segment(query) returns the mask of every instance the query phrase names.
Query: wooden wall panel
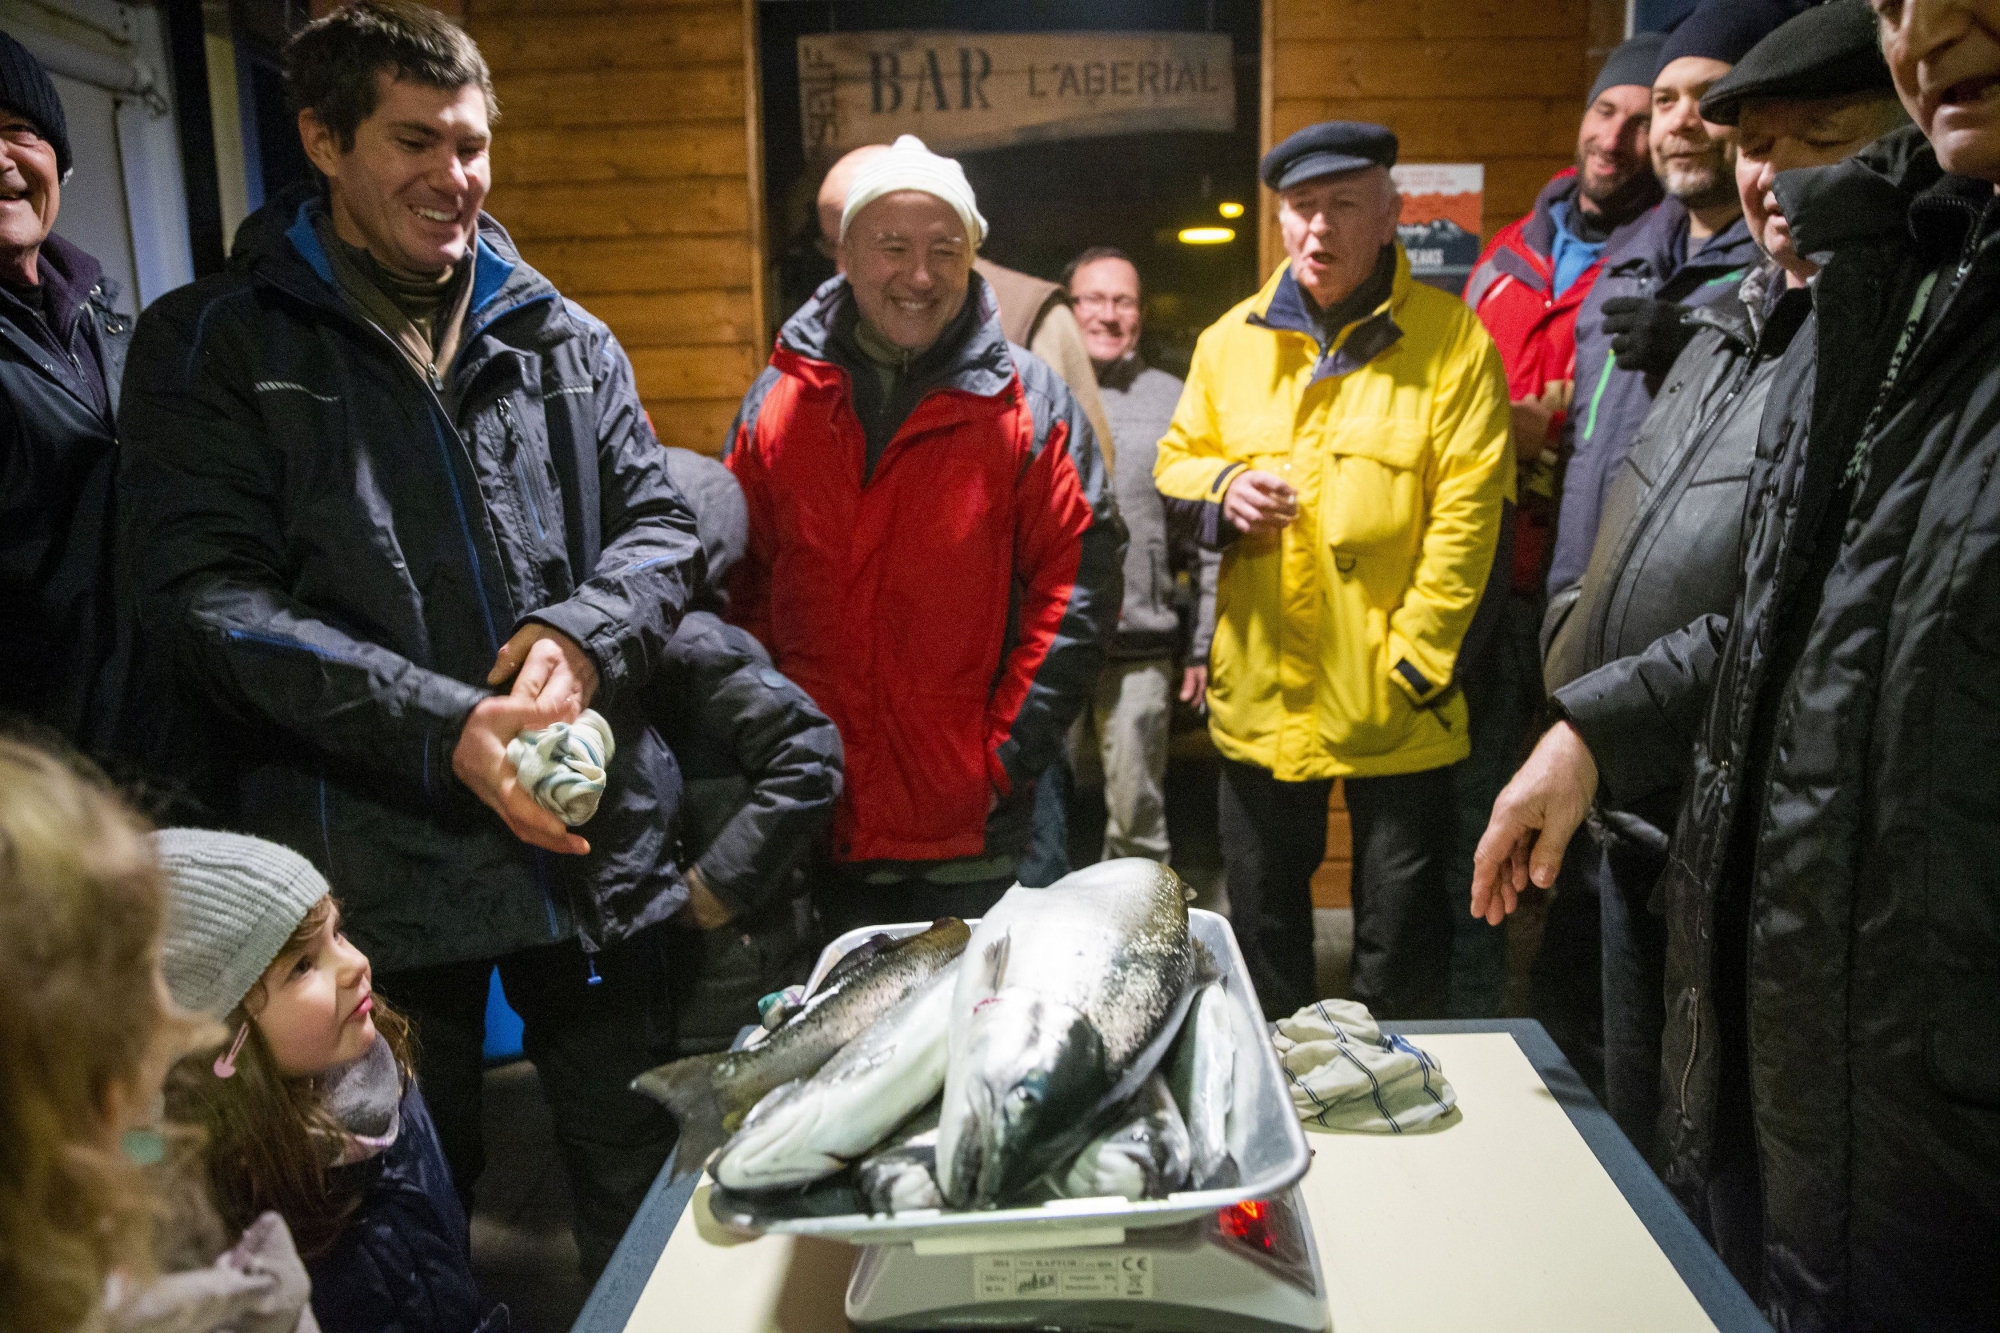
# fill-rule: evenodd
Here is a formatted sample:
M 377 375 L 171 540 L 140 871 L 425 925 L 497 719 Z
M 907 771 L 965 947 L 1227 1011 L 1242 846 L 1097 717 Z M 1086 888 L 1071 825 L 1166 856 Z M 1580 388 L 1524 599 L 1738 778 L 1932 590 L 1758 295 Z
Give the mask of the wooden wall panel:
M 761 148 L 757 117 L 754 0 L 462 0 L 463 19 L 492 68 L 503 117 L 496 128 L 491 211 L 509 228 L 527 260 L 614 329 L 632 359 L 640 394 L 664 443 L 716 454 L 742 395 L 764 361 L 760 246 Z
M 1575 135 L 1589 81 L 1623 28 L 1621 0 L 1413 0 L 1391 5 L 1372 0 L 1265 0 L 1265 147 L 1305 125 L 1326 119 L 1373 120 L 1398 132 L 1403 161 L 1481 162 L 1488 171 L 1483 223 L 1486 237 L 1528 209 L 1542 183 L 1572 160 Z M 1273 200 L 1264 193 L 1259 258 L 1266 274 L 1281 260 Z

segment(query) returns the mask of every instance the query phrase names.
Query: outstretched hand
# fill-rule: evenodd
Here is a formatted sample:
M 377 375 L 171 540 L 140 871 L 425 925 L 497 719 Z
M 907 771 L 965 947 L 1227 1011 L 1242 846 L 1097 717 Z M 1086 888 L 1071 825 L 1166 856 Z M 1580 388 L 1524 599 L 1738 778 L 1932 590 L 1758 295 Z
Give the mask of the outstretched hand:
M 1531 883 L 1545 889 L 1554 885 L 1568 842 L 1583 821 L 1597 792 L 1598 769 L 1581 735 L 1567 722 L 1559 722 L 1542 737 L 1532 754 L 1496 799 L 1488 826 L 1475 851 L 1470 914 L 1496 926 L 1517 908 L 1519 897 Z
M 514 694 L 488 697 L 475 706 L 467 718 L 452 757 L 453 770 L 460 780 L 497 814 L 520 840 L 555 853 L 581 855 L 591 850 L 587 841 L 569 830 L 556 815 L 541 806 L 519 782 L 515 765 L 506 758 L 507 746 L 520 732 L 544 728 L 558 721 L 573 721 L 578 711 L 571 696 L 550 691 L 541 698 L 529 698 Z

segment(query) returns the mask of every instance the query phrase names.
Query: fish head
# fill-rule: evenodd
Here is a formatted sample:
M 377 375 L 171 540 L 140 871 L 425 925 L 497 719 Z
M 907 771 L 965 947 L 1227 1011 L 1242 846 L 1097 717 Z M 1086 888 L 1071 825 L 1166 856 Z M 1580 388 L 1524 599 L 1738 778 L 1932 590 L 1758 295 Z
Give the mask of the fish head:
M 1065 1134 L 1084 1124 L 1109 1084 L 1102 1041 L 1094 1025 L 1077 1009 L 1024 989 L 1007 989 L 981 1000 L 974 1009 L 963 1054 L 966 1071 L 964 1128 L 956 1140 L 950 1178 L 954 1205 L 989 1207 L 1028 1184 L 1060 1155 Z

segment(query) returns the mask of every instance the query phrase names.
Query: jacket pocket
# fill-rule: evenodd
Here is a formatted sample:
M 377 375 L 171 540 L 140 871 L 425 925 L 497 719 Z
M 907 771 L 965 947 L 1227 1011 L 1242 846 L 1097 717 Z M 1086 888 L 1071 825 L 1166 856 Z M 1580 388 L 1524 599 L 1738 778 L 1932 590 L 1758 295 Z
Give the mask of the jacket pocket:
M 1389 419 L 1340 420 L 1329 427 L 1326 443 L 1327 456 L 1320 488 L 1319 519 L 1322 540 L 1335 551 L 1361 553 L 1414 550 L 1418 543 L 1418 529 L 1424 510 L 1422 491 L 1423 467 L 1428 451 L 1427 433 L 1420 424 Z

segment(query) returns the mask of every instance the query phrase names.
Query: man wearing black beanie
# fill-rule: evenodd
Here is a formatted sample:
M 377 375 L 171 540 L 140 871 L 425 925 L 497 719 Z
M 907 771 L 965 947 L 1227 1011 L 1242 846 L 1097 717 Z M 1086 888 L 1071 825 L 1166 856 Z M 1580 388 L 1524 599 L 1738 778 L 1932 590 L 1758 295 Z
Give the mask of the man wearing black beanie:
M 5 709 L 101 758 L 110 744 L 112 477 L 115 459 L 114 419 L 118 381 L 133 322 L 113 308 L 116 290 L 96 259 L 52 233 L 71 161 L 64 110 L 46 70 L 15 38 L 0 32 L 0 393 L 8 405 L 0 430 L 5 463 L 0 505 L 12 520 L 0 532 L 0 596 L 10 633 L 0 637 L 0 676 L 10 683 Z

